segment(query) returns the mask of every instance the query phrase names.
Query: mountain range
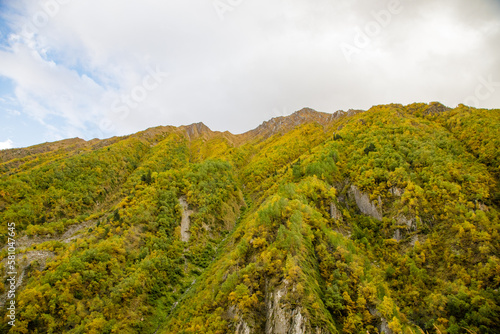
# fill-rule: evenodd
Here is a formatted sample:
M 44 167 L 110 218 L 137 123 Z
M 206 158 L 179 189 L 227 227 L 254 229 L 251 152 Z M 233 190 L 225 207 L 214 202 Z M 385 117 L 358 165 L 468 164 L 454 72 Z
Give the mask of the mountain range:
M 240 334 L 429 333 L 500 333 L 500 185 L 500 109 L 477 109 L 463 105 L 451 109 L 437 102 L 381 105 L 365 110 L 338 111 L 330 115 L 306 107 L 289 116 L 274 118 L 243 134 L 212 131 L 202 123 L 185 126 L 160 126 L 126 136 L 87 141 L 77 138 L 23 148 L 0 151 L 0 307 L 1 333 L 236 333 Z M 16 247 L 15 298 L 9 297 L 10 286 L 9 247 Z M 15 304 L 15 320 L 8 306 Z

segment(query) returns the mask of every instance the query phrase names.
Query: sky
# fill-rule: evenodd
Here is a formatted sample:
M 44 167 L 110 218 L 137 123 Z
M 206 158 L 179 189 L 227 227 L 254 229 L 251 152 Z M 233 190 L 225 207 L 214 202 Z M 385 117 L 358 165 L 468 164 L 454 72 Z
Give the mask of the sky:
M 480 108 L 500 108 L 500 0 L 363 0 L 182 0 L 40 0 L 0 0 L 0 149 L 29 146 L 44 142 L 79 137 L 87 140 L 129 134 L 159 125 L 185 125 L 201 121 L 213 130 L 243 133 L 274 117 L 288 115 L 306 106 L 329 114 L 338 110 L 367 109 L 378 104 L 438 101 L 453 108 L 461 103 Z

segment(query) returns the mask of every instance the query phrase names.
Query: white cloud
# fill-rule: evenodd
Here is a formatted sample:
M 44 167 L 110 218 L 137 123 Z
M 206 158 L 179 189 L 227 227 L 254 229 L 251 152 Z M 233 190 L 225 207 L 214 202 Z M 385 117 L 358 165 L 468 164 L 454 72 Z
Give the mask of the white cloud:
M 32 17 L 43 17 L 43 9 L 37 1 L 22 0 L 8 3 L 18 11 L 5 17 L 14 32 L 7 47 L 0 51 L 0 74 L 14 80 L 15 96 L 23 112 L 45 124 L 52 138 L 81 136 L 87 138 L 134 132 L 150 126 L 171 124 L 176 125 L 202 121 L 214 129 L 242 132 L 279 113 L 288 113 L 306 106 L 328 112 L 351 108 L 367 108 L 375 104 L 395 102 L 402 103 L 440 101 L 451 106 L 462 102 L 475 91 L 481 77 L 493 76 L 494 80 L 500 81 L 499 46 L 500 31 L 498 2 L 492 0 L 468 1 L 464 0 L 426 1 L 401 0 L 401 12 L 391 16 L 390 23 L 371 39 L 371 43 L 358 51 L 351 63 L 347 62 L 340 48 L 341 43 L 353 44 L 357 26 L 362 29 L 375 20 L 372 12 L 388 10 L 388 2 L 380 0 L 365 2 L 319 0 L 314 2 L 303 0 L 266 2 L 262 0 L 244 1 L 221 20 L 210 1 L 163 2 L 152 0 L 67 1 L 57 0 L 41 1 L 61 4 L 35 34 L 23 34 L 23 27 L 37 22 Z M 488 98 L 478 101 L 482 107 L 500 107 L 500 90 L 499 86 Z M 149 77 L 150 68 L 170 73 L 156 85 Z M 53 117 L 64 120 L 63 126 L 51 124 Z
M 3 142 L 0 142 L 0 150 L 13 148 L 14 147 L 13 144 L 14 144 L 12 140 L 9 139 Z

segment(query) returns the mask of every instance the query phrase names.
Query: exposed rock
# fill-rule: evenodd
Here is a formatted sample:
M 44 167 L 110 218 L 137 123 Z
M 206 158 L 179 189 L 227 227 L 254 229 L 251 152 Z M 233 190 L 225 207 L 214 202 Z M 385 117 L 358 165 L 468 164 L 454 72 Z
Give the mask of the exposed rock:
M 194 212 L 191 210 L 189 210 L 185 197 L 182 197 L 178 199 L 183 210 L 182 214 L 181 227 L 181 240 L 185 242 L 188 242 L 190 237 L 190 231 L 189 233 L 190 225 L 190 215 Z
M 16 291 L 23 283 L 24 277 L 28 268 L 36 263 L 38 265 L 32 268 L 42 272 L 46 266 L 46 261 L 56 255 L 52 252 L 43 250 L 41 251 L 30 251 L 23 254 L 23 253 L 16 254 L 16 271 L 18 274 L 16 277 Z M 0 296 L 0 309 L 4 306 L 8 296 L 8 289 Z M 6 266 L 8 258 L 6 256 L 1 262 Z M 8 275 L 7 274 L 7 270 L 3 278 L 4 282 Z
M 394 196 L 401 197 L 404 193 L 404 189 L 402 189 L 397 187 L 393 187 L 388 191 Z
M 397 224 L 399 226 L 405 226 L 407 227 L 403 230 L 399 228 L 395 230 L 394 234 L 393 239 L 397 240 L 398 242 L 402 240 L 407 232 L 411 232 L 417 230 L 416 218 L 408 218 L 404 216 L 401 215 L 396 218 Z
M 485 204 L 478 202 L 476 202 L 476 205 L 478 209 L 484 212 L 488 212 L 489 210 L 488 206 L 485 205 Z
M 97 221 L 90 220 L 92 221 L 87 221 L 77 224 L 70 225 L 67 229 L 62 235 L 58 236 L 47 235 L 41 236 L 36 235 L 32 237 L 25 235 L 16 240 L 16 247 L 19 251 L 30 247 L 34 245 L 43 243 L 49 241 L 60 241 L 66 243 L 70 242 L 81 237 L 81 234 L 76 234 L 79 232 L 93 227 L 96 225 Z M 6 245 L 1 249 L 7 249 L 8 245 Z
M 235 334 L 250 334 L 251 332 L 250 328 L 246 322 L 242 320 L 238 323 L 238 324 L 236 328 Z
M 401 229 L 396 229 L 394 232 L 394 234 L 393 239 L 394 239 L 399 242 L 400 241 L 401 241 L 403 237 L 402 238 L 402 234 L 400 230 Z
M 411 241 L 410 242 L 411 246 L 415 246 L 416 242 L 420 239 L 419 238 L 418 234 L 416 234 L 411 237 Z
M 227 319 L 235 319 L 237 317 L 238 311 L 236 306 L 235 305 L 231 305 L 226 311 L 226 315 L 225 315 Z M 224 282 L 227 277 L 227 273 L 226 273 L 224 278 Z
M 398 225 L 405 225 L 407 230 L 410 231 L 414 231 L 417 229 L 416 220 L 415 218 L 408 218 L 404 216 L 401 215 L 396 218 Z
M 301 334 L 306 333 L 306 326 L 304 317 L 302 316 L 300 307 L 292 310 L 288 310 L 282 307 L 281 302 L 282 298 L 287 294 L 287 288 L 285 285 L 283 288 L 275 290 L 273 293 L 269 293 L 267 304 L 267 317 L 265 333 L 268 334 Z
M 267 317 L 265 333 L 267 334 L 274 333 L 278 334 L 282 333 L 286 333 L 288 329 L 288 322 L 285 313 L 280 304 L 281 299 L 286 293 L 286 288 L 278 289 L 274 292 L 269 293 L 267 303 Z
M 345 178 L 343 181 L 335 183 L 334 186 L 335 188 L 338 192 L 337 198 L 338 202 L 343 204 L 344 205 L 349 209 L 350 208 L 349 203 L 347 199 L 348 191 L 350 183 L 349 179 Z
M 339 110 L 335 112 L 329 117 L 328 121 L 332 121 L 338 119 L 347 114 L 346 112 L 342 110 Z
M 20 266 L 24 266 L 23 271 L 27 267 L 33 263 L 33 261 L 37 261 L 38 262 L 38 266 L 37 270 L 42 271 L 45 269 L 46 265 L 46 261 L 51 258 L 55 255 L 53 252 L 45 250 L 42 250 L 38 251 L 29 251 L 23 254 L 18 254 L 21 258 Z
M 294 311 L 295 315 L 292 314 L 291 325 L 290 331 L 287 333 L 292 333 L 290 334 L 297 333 L 304 333 L 306 332 L 305 328 L 305 324 L 304 320 L 305 320 L 300 311 L 300 309 L 298 309 Z
M 345 113 L 349 116 L 352 116 L 357 114 L 360 113 L 365 112 L 365 110 L 357 109 L 348 109 L 347 113 Z
M 337 227 L 333 229 L 334 231 L 340 234 L 347 239 L 350 239 L 352 234 L 352 233 L 349 229 L 344 226 L 340 225 L 342 226 Z
M 200 122 L 196 123 L 194 123 L 190 125 L 185 126 L 181 126 L 180 128 L 185 130 L 188 137 L 188 139 L 192 140 L 196 139 L 200 137 L 204 137 L 205 135 L 209 136 L 213 133 L 210 128 L 207 127 L 204 123 Z
M 341 220 L 342 218 L 342 214 L 340 210 L 337 207 L 334 202 L 331 202 L 330 205 L 330 212 L 331 218 L 337 220 Z
M 274 292 L 267 293 L 266 298 L 266 315 L 265 334 L 303 334 L 308 333 L 325 334 L 329 334 L 329 332 L 320 328 L 312 328 L 307 318 L 303 314 L 302 307 L 289 308 L 282 300 L 288 292 L 289 287 L 287 285 L 285 280 L 285 284 L 280 288 L 275 289 Z
M 229 320 L 236 321 L 237 323 L 234 332 L 236 334 L 249 334 L 253 333 L 252 329 L 246 321 L 241 317 L 241 313 L 237 306 L 235 305 L 231 305 L 226 311 L 225 318 Z
M 378 204 L 379 208 L 377 208 L 377 205 L 371 201 L 368 195 L 360 191 L 355 185 L 351 185 L 350 193 L 354 198 L 357 205 L 359 209 L 362 213 L 370 216 L 378 220 L 382 220 L 382 215 L 381 211 L 382 203 L 380 195 L 378 199 Z
M 389 328 L 388 323 L 388 322 L 375 307 L 368 307 L 368 309 L 371 315 L 375 317 L 380 319 L 380 323 L 377 329 L 378 329 L 379 333 L 392 334 L 393 334 L 393 331 Z
M 393 331 L 389 328 L 387 320 L 385 318 L 381 318 L 381 324 L 379 330 L 380 333 L 391 334 L 393 334 Z
M 289 131 L 300 125 L 311 122 L 316 122 L 322 125 L 326 125 L 329 122 L 332 115 L 327 113 L 319 112 L 309 108 L 304 108 L 288 116 L 283 116 L 277 117 L 263 123 L 255 129 L 245 133 L 244 136 L 262 136 L 267 138 L 277 133 Z
M 93 227 L 98 221 L 87 221 L 82 223 L 69 226 L 67 230 L 60 236 L 53 236 L 49 234 L 42 237 L 36 235 L 32 237 L 25 235 L 19 238 L 16 242 L 16 250 L 20 252 L 26 249 L 48 241 L 60 241 L 66 243 L 68 243 L 83 236 L 77 232 Z M 39 271 L 43 271 L 45 269 L 47 260 L 55 256 L 53 252 L 45 250 L 34 250 L 16 254 L 16 263 L 18 276 L 16 278 L 16 289 L 23 285 L 23 282 L 26 272 L 30 267 Z M 8 291 L 6 291 L 0 298 L 0 309 L 4 305 L 6 300 Z M 5 267 L 8 257 L 6 257 L 1 260 Z M 3 249 L 7 249 L 9 247 L 7 243 Z M 6 273 L 2 279 L 6 279 Z M 36 264 L 38 266 L 32 266 Z
M 433 115 L 438 114 L 451 110 L 451 108 L 447 107 L 442 104 L 438 102 L 430 102 L 428 106 L 424 113 L 426 115 Z

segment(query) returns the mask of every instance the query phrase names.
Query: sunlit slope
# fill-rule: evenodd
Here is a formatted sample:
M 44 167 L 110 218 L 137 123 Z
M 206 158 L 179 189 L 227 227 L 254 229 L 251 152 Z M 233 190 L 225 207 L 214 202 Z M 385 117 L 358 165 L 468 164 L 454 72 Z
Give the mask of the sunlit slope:
M 384 330 L 388 328 L 396 332 L 422 329 L 463 332 L 465 328 L 481 332 L 495 332 L 498 321 L 498 253 L 498 214 L 492 196 L 498 183 L 488 164 L 478 162 L 469 144 L 462 141 L 447 129 L 430 110 L 448 111 L 435 104 L 403 106 L 397 105 L 375 107 L 368 111 L 340 118 L 325 125 L 305 125 L 282 136 L 278 135 L 253 147 L 255 151 L 243 171 L 242 178 L 254 201 L 227 245 L 225 255 L 212 266 L 184 303 L 172 316 L 164 332 L 291 332 L 348 332 Z M 357 198 L 356 193 L 369 197 L 368 204 Z M 301 141 L 302 146 L 294 144 L 297 138 L 308 138 Z M 492 128 L 498 124 L 498 118 L 490 121 Z M 370 208 L 379 214 L 366 215 Z
M 23 282 L 18 291 L 16 327 L 2 326 L 0 330 L 11 333 L 290 333 L 415 333 L 421 331 L 448 333 L 499 333 L 500 246 L 498 208 L 498 139 L 500 119 L 498 110 L 478 110 L 463 106 L 452 109 L 433 103 L 425 104 L 376 106 L 367 111 L 352 110 L 331 115 L 304 109 L 290 116 L 274 119 L 243 135 L 215 132 L 200 123 L 182 127 L 160 127 L 106 141 L 56 143 L 34 149 L 2 152 L 0 187 L 0 220 L 16 222 L 18 236 L 27 235 L 21 246 Z M 0 227 L 5 244 L 6 223 Z M 68 239 L 71 230 L 79 231 Z
M 26 254 L 49 251 L 53 255 L 45 268 L 40 268 L 36 263 L 27 268 L 22 290 L 18 296 L 18 323 L 10 332 L 49 332 L 100 333 L 112 328 L 121 333 L 149 330 L 156 326 L 155 317 L 169 309 L 196 277 L 210 262 L 219 242 L 234 225 L 243 203 L 242 195 L 236 184 L 231 165 L 221 161 L 205 161 L 190 164 L 190 143 L 183 132 L 168 131 L 145 141 L 132 136 L 107 148 L 76 157 L 78 169 L 71 168 L 73 161 L 56 162 L 45 170 L 35 169 L 24 174 L 9 177 L 5 182 L 24 182 L 24 177 L 35 178 L 41 175 L 55 180 L 58 173 L 66 178 L 64 184 L 52 187 L 57 190 L 63 189 L 73 196 L 94 194 L 83 187 L 94 186 L 102 191 L 109 184 L 100 204 L 91 201 L 89 206 L 62 208 L 68 211 L 56 211 L 62 216 L 76 214 L 72 220 L 49 215 L 45 221 L 29 220 L 30 216 L 10 205 L 3 213 L 7 216 L 12 212 L 19 214 L 10 216 L 18 228 L 18 233 L 37 234 L 54 234 L 68 226 L 86 220 L 94 221 L 94 225 L 68 244 L 56 239 L 21 249 Z M 180 200 L 186 201 L 193 209 L 190 218 L 190 237 L 187 242 L 182 242 L 179 224 L 184 213 Z M 19 204 L 30 205 L 51 194 L 50 188 L 34 187 Z M 61 199 L 70 196 L 63 192 Z M 106 201 L 109 196 L 114 201 Z

